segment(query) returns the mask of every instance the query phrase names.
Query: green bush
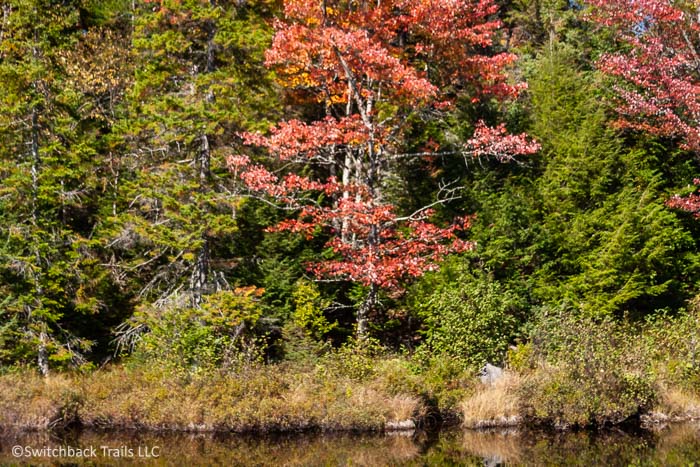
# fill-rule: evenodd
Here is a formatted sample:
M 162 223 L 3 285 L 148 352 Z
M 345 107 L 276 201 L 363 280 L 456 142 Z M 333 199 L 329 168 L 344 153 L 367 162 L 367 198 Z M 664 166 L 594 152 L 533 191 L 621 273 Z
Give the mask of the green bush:
M 132 328 L 146 330 L 137 341 L 132 358 L 136 363 L 156 363 L 169 370 L 182 373 L 195 373 L 210 370 L 217 367 L 236 370 L 245 365 L 262 361 L 265 345 L 265 336 L 258 326 L 261 314 L 258 299 L 262 291 L 253 287 L 218 292 L 207 297 L 200 308 L 141 309 L 132 320 Z
M 674 315 L 667 313 L 660 313 L 649 317 L 644 324 L 641 343 L 650 356 L 656 373 L 666 383 L 700 395 L 700 297 L 696 297 L 690 304 L 688 311 Z
M 378 341 L 369 338 L 359 342 L 351 340 L 337 349 L 327 353 L 321 358 L 317 367 L 318 372 L 332 378 L 344 377 L 357 381 L 363 381 L 376 375 L 376 364 L 377 360 L 385 351 Z
M 582 316 L 571 310 L 543 310 L 534 324 L 532 332 L 532 358 L 537 359 L 538 369 L 527 377 L 521 387 L 522 412 L 528 418 L 536 422 L 551 424 L 561 427 L 576 426 L 600 426 L 618 423 L 648 411 L 653 405 L 656 399 L 655 379 L 649 364 L 650 360 L 629 330 L 623 330 L 623 325 L 608 319 L 596 320 Z
M 524 307 L 518 296 L 489 277 L 476 275 L 461 269 L 455 279 L 441 284 L 418 305 L 427 329 L 424 342 L 418 352 L 427 355 L 442 354 L 456 358 L 460 361 L 463 367 L 475 369 L 488 362 L 501 362 L 510 343 L 514 340 L 520 324 L 520 319 Z
M 327 334 L 337 327 L 337 322 L 329 322 L 324 314 L 324 309 L 330 305 L 330 300 L 326 300 L 322 299 L 321 294 L 315 283 L 305 280 L 298 280 L 292 294 L 292 299 L 294 304 L 293 319 L 294 323 L 299 327 L 305 330 L 312 337 L 319 340 L 323 339 Z

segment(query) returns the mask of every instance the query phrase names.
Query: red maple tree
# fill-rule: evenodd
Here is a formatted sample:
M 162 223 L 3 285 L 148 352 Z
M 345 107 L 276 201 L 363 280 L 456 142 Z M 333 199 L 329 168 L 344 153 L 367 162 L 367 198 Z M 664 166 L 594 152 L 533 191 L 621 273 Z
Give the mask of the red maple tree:
M 615 87 L 620 100 L 617 109 L 621 117 L 618 123 L 622 127 L 630 128 L 677 140 L 681 148 L 700 154 L 700 13 L 697 2 L 678 2 L 666 0 L 589 0 L 593 8 L 591 18 L 604 26 L 613 28 L 617 38 L 627 47 L 625 53 L 604 54 L 597 64 L 603 72 L 621 79 L 621 84 Z M 700 196 L 692 195 L 687 197 L 675 196 L 668 201 L 669 206 L 682 209 L 700 215 Z M 695 185 L 700 183 L 696 178 Z
M 494 16 L 498 8 L 492 0 L 388 0 L 380 2 L 325 0 L 285 0 L 284 20 L 275 23 L 276 37 L 266 55 L 266 64 L 273 68 L 293 103 L 313 104 L 325 110 L 325 117 L 308 123 L 295 119 L 278 123 L 268 135 L 244 134 L 245 143 L 263 148 L 287 170 L 287 174 L 273 172 L 241 155 L 230 157 L 229 166 L 253 192 L 267 195 L 299 211 L 295 219 L 284 221 L 270 230 L 301 232 L 311 237 L 322 229 L 332 237 L 328 244 L 336 256 L 308 266 L 316 276 L 357 282 L 366 285 L 369 291 L 357 312 L 357 337 L 367 336 L 369 312 L 377 305 L 379 288 L 397 290 L 406 280 L 436 268 L 448 253 L 466 251 L 472 245 L 457 235 L 469 225 L 469 217 L 457 219 L 448 227 L 439 227 L 430 221 L 435 206 L 452 198 L 447 188 L 434 203 L 402 216 L 386 195 L 387 183 L 406 154 L 400 155 L 409 114 L 428 119 L 447 110 L 458 94 L 468 89 L 474 102 L 484 97 L 501 99 L 516 96 L 523 85 L 508 83 L 504 69 L 516 59 L 511 53 L 486 54 L 501 24 Z M 504 158 L 536 152 L 539 147 L 522 135 L 508 135 L 503 125 L 492 129 L 479 122 L 473 137 L 456 152 L 475 157 L 489 155 Z M 437 148 L 432 147 L 411 157 L 430 156 Z

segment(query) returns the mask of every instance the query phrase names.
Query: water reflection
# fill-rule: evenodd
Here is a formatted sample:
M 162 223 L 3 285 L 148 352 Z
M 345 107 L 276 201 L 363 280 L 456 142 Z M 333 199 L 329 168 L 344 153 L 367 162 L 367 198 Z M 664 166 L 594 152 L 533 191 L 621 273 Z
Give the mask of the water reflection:
M 471 432 L 451 430 L 433 434 L 394 435 L 388 436 L 352 434 L 338 435 L 319 435 L 275 436 L 261 438 L 232 436 L 76 432 L 60 434 L 34 433 L 0 436 L 0 465 L 140 465 L 163 466 L 195 465 L 288 466 L 362 466 L 403 465 L 412 466 L 489 465 L 692 465 L 700 460 L 700 424 L 682 424 L 650 432 L 631 433 L 619 431 L 597 434 L 585 432 L 571 433 L 526 432 L 514 430 Z

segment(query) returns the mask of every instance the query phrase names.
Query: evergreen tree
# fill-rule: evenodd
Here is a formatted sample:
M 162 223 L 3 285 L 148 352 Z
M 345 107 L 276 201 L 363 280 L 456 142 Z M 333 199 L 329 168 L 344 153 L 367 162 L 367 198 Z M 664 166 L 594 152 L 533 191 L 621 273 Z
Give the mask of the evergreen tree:
M 0 30 L 0 181 L 0 289 L 5 297 L 0 313 L 5 321 L 0 342 L 4 356 L 23 361 L 34 358 L 42 375 L 48 374 L 50 361 L 80 363 L 91 343 L 75 333 L 78 316 L 89 316 L 99 311 L 100 303 L 90 291 L 91 279 L 85 272 L 85 265 L 93 261 L 87 239 L 92 228 L 89 209 L 95 188 L 91 165 L 95 153 L 90 135 L 77 111 L 82 102 L 82 94 L 68 82 L 63 59 L 81 33 L 82 21 L 85 11 L 81 1 L 54 2 L 41 0 L 14 0 L 3 3 Z
M 226 245 L 236 231 L 237 211 L 241 200 L 224 161 L 237 143 L 236 132 L 244 128 L 259 128 L 275 110 L 268 75 L 261 67 L 264 46 L 270 35 L 262 16 L 270 15 L 271 1 L 248 6 L 240 2 L 174 1 L 139 2 L 135 8 L 131 58 L 135 64 L 134 83 L 127 96 L 127 110 L 114 129 L 125 152 L 118 161 L 120 177 L 115 196 L 116 206 L 105 221 L 103 234 L 113 254 L 111 268 L 143 303 L 162 303 L 176 296 L 187 297 L 187 304 L 198 307 L 206 294 L 229 287 L 225 275 L 214 266 L 227 251 Z
M 686 279 L 698 273 L 690 234 L 663 204 L 663 194 L 669 184 L 655 164 L 656 155 L 649 147 L 630 148 L 609 124 L 604 97 L 604 82 L 598 73 L 578 70 L 576 49 L 556 43 L 534 63 L 530 86 L 532 108 L 530 132 L 542 143 L 542 158 L 518 169 L 500 189 L 494 187 L 492 174 L 476 188 L 492 192 L 477 209 L 482 213 L 474 229 L 480 249 L 477 253 L 486 269 L 530 297 L 532 304 L 566 304 L 593 316 L 619 315 L 625 312 L 643 315 L 665 307 L 678 308 L 688 293 Z

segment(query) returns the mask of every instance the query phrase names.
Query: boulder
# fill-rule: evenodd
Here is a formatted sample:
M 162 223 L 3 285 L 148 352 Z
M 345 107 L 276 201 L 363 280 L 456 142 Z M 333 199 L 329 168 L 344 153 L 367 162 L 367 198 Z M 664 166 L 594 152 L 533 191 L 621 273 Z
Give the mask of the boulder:
M 482 383 L 488 385 L 492 385 L 503 377 L 504 373 L 503 369 L 497 366 L 488 363 L 480 370 L 479 377 Z

